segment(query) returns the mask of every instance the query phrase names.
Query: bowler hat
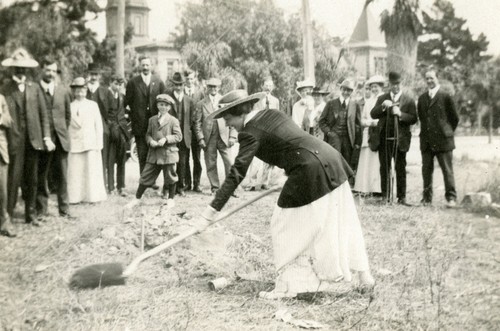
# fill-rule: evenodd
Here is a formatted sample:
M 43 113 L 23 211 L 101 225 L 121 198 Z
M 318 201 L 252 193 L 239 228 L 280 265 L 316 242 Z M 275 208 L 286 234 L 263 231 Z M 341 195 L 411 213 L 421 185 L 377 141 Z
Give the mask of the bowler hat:
M 397 84 L 401 82 L 401 75 L 397 72 L 392 71 L 388 73 L 389 81 L 392 84 Z
M 249 96 L 247 90 L 238 89 L 230 92 L 221 97 L 219 101 L 219 106 L 222 106 L 217 111 L 213 112 L 210 116 L 216 119 L 223 117 L 226 112 L 230 109 L 234 107 L 248 102 L 255 103 L 266 96 L 266 92 L 260 92 L 253 94 Z
M 347 79 L 345 80 L 341 83 L 340 88 L 348 89 L 349 90 L 353 91 L 354 89 L 354 83 L 350 80 Z
M 220 86 L 221 84 L 221 80 L 217 78 L 211 78 L 207 80 L 206 85 L 209 86 Z
M 11 57 L 6 59 L 2 61 L 1 65 L 7 67 L 14 67 L 33 68 L 38 66 L 38 62 L 34 60 L 28 52 L 23 48 L 17 48 L 13 53 Z
M 170 80 L 172 83 L 177 84 L 181 84 L 185 83 L 185 77 L 179 72 L 175 72 Z
M 101 70 L 98 64 L 96 63 L 89 63 L 87 68 L 87 72 L 90 74 L 100 74 Z
M 158 94 L 156 98 L 156 103 L 160 102 L 164 102 L 173 105 L 175 105 L 175 101 L 174 100 L 170 95 L 166 94 Z
M 86 86 L 86 82 L 84 78 L 82 77 L 76 77 L 72 82 L 70 85 L 71 88 L 85 87 Z

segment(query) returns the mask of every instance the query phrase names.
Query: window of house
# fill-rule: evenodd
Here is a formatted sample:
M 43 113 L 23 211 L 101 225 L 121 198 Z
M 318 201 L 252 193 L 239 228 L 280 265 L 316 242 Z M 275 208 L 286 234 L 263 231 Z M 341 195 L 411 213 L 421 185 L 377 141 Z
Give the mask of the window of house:
M 374 60 L 374 68 L 375 74 L 385 75 L 386 73 L 386 58 L 382 57 L 375 57 Z

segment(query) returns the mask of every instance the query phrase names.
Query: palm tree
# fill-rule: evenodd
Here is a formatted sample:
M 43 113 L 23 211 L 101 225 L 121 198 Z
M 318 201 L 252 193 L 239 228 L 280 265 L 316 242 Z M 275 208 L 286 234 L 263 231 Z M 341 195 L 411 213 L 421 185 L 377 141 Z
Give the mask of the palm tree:
M 422 25 L 419 19 L 419 0 L 394 0 L 394 5 L 391 11 L 385 9 L 381 15 L 381 30 L 385 34 L 387 46 L 387 67 L 389 71 L 399 71 L 405 81 L 411 81 L 415 73 L 417 54 L 418 37 L 421 33 L 422 29 Z M 367 6 L 376 0 L 366 0 L 365 6 Z

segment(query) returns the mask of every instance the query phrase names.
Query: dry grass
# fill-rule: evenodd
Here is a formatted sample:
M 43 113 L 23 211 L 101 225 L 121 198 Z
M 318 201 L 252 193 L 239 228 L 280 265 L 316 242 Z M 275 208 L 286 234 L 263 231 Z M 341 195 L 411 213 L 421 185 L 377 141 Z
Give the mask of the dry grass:
M 500 220 L 459 210 L 444 210 L 441 173 L 436 170 L 436 202 L 434 208 L 388 206 L 361 203 L 359 209 L 371 264 L 377 283 L 373 293 L 361 293 L 355 288 L 347 287 L 335 294 L 302 296 L 299 300 L 267 301 L 256 298 L 259 291 L 272 288 L 274 273 L 268 226 L 276 195 L 263 199 L 227 220 L 203 240 L 190 240 L 144 262 L 125 286 L 75 292 L 68 289 L 67 282 L 71 274 L 79 267 L 99 262 L 121 262 L 126 264 L 139 253 L 138 240 L 141 217 L 149 220 L 148 235 L 150 240 L 166 240 L 189 224 L 191 216 L 197 213 L 210 200 L 210 196 L 194 195 L 178 199 L 174 213 L 187 211 L 182 217 L 176 214 L 168 215 L 159 198 L 149 192 L 142 207 L 123 217 L 122 206 L 131 198 L 111 197 L 106 203 L 74 206 L 72 210 L 79 220 L 70 222 L 54 217 L 42 228 L 30 228 L 20 223 L 21 237 L 17 239 L 0 238 L 0 330 L 286 330 L 295 328 L 271 317 L 279 308 L 286 308 L 297 318 L 311 319 L 328 325 L 335 330 L 494 330 L 500 325 L 500 264 Z M 483 173 L 495 165 L 486 163 L 482 166 L 466 161 L 455 164 L 459 194 L 479 188 L 486 182 Z M 416 166 L 409 166 L 409 202 L 419 201 L 421 188 L 420 169 Z M 233 280 L 233 284 L 216 293 L 208 290 L 207 282 L 218 276 Z M 233 205 L 256 193 L 244 192 L 240 198 L 229 201 Z M 235 272 L 244 279 L 234 280 Z M 225 237 L 225 243 L 215 241 Z

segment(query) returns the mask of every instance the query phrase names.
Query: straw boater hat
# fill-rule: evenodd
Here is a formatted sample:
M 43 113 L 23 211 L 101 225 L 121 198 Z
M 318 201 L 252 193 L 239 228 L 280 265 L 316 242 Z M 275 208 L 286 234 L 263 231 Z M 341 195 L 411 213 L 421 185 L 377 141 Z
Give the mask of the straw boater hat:
M 249 96 L 246 90 L 234 90 L 228 93 L 221 97 L 219 101 L 219 106 L 222 106 L 218 110 L 211 114 L 210 116 L 215 119 L 221 118 L 225 112 L 234 107 L 246 103 L 250 103 L 254 104 L 255 103 L 266 96 L 266 92 L 260 92 L 253 94 Z
M 175 105 L 175 103 L 174 99 L 170 96 L 166 94 L 158 94 L 156 98 L 156 103 L 160 102 L 164 102 L 173 105 Z
M 70 85 L 71 88 L 75 88 L 86 87 L 86 80 L 82 77 L 76 77 L 72 82 Z
M 299 81 L 295 84 L 297 85 L 296 90 L 297 94 L 301 89 L 308 87 L 312 88 L 314 87 L 314 83 L 310 80 L 306 80 L 302 81 Z
M 184 75 L 183 75 L 179 72 L 175 72 L 170 80 L 172 83 L 177 84 L 183 84 L 185 83 L 185 79 Z
M 354 83 L 350 80 L 347 79 L 345 80 L 341 83 L 340 88 L 343 88 L 348 89 L 352 91 L 354 90 Z
M 221 80 L 217 78 L 211 78 L 207 80 L 206 85 L 209 86 L 220 86 L 221 84 Z
M 34 68 L 38 66 L 38 62 L 34 60 L 28 52 L 23 48 L 17 48 L 13 53 L 11 57 L 6 59 L 1 62 L 1 65 L 5 67 L 15 67 L 30 68 Z
M 368 80 L 366 84 L 369 86 L 373 84 L 377 84 L 383 86 L 385 83 L 385 77 L 384 77 L 380 75 L 374 75 Z

